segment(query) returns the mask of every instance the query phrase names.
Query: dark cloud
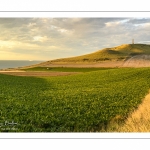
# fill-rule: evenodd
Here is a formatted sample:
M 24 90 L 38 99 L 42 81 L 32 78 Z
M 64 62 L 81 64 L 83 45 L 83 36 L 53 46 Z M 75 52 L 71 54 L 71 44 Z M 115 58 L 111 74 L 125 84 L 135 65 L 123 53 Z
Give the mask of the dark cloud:
M 2 26 L 6 28 L 14 28 L 21 27 L 21 26 L 29 24 L 33 19 L 29 18 L 0 18 L 0 26 Z
M 150 18 L 143 18 L 139 19 L 135 18 L 133 19 L 131 19 L 126 23 L 137 24 L 150 23 Z

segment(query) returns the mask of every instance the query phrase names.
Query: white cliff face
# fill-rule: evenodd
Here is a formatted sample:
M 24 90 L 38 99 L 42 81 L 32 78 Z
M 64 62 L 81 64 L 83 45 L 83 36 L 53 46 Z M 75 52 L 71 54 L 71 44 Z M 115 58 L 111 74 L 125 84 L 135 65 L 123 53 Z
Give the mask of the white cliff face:
M 123 67 L 150 67 L 150 55 L 137 55 L 135 56 L 134 56 L 130 58 L 124 62 Z

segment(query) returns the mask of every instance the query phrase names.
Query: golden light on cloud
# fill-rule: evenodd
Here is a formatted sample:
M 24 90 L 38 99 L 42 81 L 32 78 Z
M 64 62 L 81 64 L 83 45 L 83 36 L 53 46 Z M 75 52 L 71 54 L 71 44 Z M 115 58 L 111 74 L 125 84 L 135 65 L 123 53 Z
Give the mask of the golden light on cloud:
M 93 52 L 99 49 L 116 46 L 117 45 L 130 43 L 131 37 L 135 37 L 137 42 L 142 41 L 149 41 L 150 37 L 149 32 L 150 22 L 150 18 L 141 19 L 143 18 L 81 18 L 0 18 L 0 27 L 1 31 L 0 40 L 0 52 L 1 54 L 0 59 L 8 59 L 10 54 L 14 59 L 18 59 L 27 57 L 26 59 L 30 59 L 28 57 L 32 57 L 31 59 L 37 58 L 41 59 L 48 60 L 73 56 L 77 56 Z
M 43 42 L 48 40 L 48 39 L 45 35 L 44 37 L 40 36 L 34 36 L 33 39 L 34 41 L 38 41 Z
M 0 40 L 0 48 L 10 48 L 14 47 L 15 43 L 14 41 L 6 41 Z
M 63 29 L 62 29 L 57 30 L 63 33 L 68 31 L 67 30 Z

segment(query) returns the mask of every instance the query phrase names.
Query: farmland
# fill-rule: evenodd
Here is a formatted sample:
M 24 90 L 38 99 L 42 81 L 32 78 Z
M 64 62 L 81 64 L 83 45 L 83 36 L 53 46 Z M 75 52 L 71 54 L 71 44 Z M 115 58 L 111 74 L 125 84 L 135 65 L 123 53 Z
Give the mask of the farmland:
M 31 68 L 24 69 L 22 70 L 29 71 L 54 71 L 57 72 L 55 71 L 64 72 L 88 72 L 102 70 L 113 69 L 111 68 L 78 68 L 64 67 L 35 67 Z
M 92 71 L 80 70 L 80 74 L 76 74 L 68 76 L 48 77 L 23 77 L 0 74 L 0 123 L 0 131 L 3 132 L 104 132 L 115 131 L 114 123 L 123 124 L 123 123 L 131 112 L 136 109 L 150 89 L 150 68 L 126 68 L 112 69 L 106 68 Z M 12 130 L 7 122 L 11 122 L 14 121 L 18 125 L 13 125 L 16 129 Z M 46 69 L 44 68 L 36 68 L 34 71 L 41 69 Z M 78 72 L 75 68 L 71 71 Z

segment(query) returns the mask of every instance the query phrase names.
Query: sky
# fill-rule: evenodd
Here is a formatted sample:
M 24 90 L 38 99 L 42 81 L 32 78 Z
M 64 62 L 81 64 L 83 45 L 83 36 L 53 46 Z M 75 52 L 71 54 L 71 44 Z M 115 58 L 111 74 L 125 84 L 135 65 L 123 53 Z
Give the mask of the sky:
M 135 43 L 150 44 L 150 18 L 69 18 L 45 18 L 0 18 L 0 60 L 51 60 L 59 58 L 63 58 L 77 56 L 94 52 L 101 49 L 105 48 L 118 46 L 124 44 L 131 44 L 133 38 Z

